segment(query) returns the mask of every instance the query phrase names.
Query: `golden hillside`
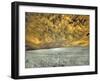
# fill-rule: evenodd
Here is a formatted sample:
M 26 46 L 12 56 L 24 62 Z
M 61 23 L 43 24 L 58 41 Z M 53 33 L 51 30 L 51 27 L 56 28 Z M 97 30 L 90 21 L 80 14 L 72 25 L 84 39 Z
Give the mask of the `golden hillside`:
M 59 14 L 43 13 L 36 13 L 26 12 L 25 14 L 26 20 L 25 18 L 26 26 L 25 34 L 26 47 L 28 47 L 32 49 L 44 48 L 59 47 L 77 46 L 88 46 L 89 44 L 89 16 L 87 15 L 81 15 L 65 14 Z

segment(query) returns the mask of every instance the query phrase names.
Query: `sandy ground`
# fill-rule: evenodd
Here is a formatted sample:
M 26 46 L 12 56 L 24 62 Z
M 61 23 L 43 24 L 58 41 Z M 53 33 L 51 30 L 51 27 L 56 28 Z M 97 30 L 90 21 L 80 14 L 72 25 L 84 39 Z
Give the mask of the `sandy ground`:
M 33 68 L 48 67 L 57 67 L 68 66 L 72 66 L 85 65 L 89 65 L 89 48 L 87 47 L 72 47 L 70 48 L 60 48 L 44 49 L 36 50 L 26 51 L 25 60 L 25 67 L 28 68 Z

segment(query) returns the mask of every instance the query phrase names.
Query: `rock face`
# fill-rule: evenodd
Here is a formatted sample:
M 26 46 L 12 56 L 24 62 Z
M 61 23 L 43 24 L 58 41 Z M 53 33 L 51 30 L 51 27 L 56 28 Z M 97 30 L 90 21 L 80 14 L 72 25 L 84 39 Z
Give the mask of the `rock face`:
M 26 12 L 25 16 L 26 18 L 25 22 L 26 22 L 25 32 L 26 50 L 31 49 L 49 48 L 62 47 L 79 46 L 88 46 L 89 44 L 89 16 L 87 15 L 81 15 L 65 14 L 60 14 L 44 13 L 40 13 Z

